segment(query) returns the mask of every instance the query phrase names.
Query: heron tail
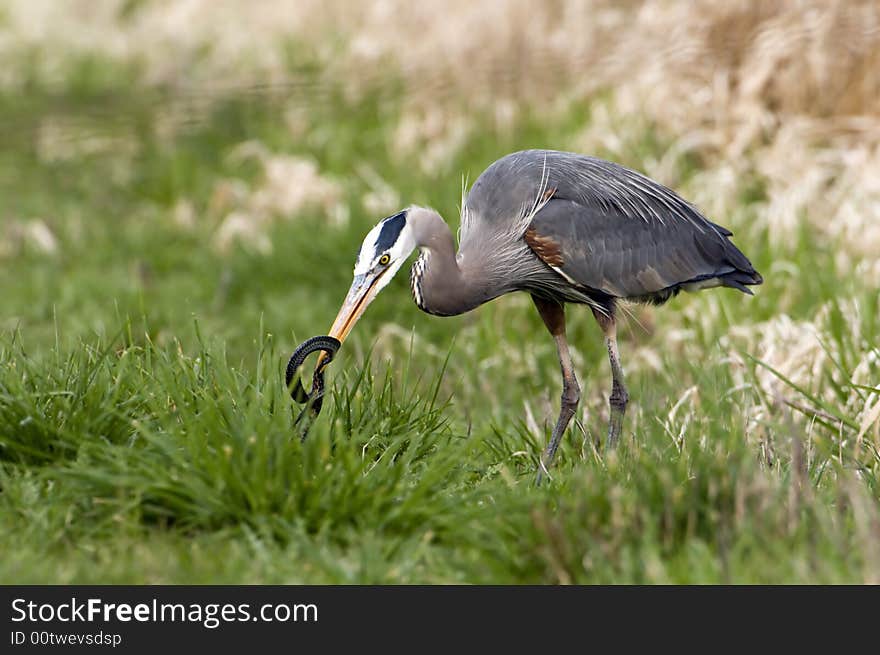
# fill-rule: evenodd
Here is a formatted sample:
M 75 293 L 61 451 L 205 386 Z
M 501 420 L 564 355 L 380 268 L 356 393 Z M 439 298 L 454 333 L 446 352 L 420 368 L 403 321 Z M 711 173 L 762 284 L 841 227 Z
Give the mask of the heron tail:
M 759 285 L 763 283 L 763 276 L 753 269 L 749 271 L 737 270 L 717 277 L 722 286 L 733 288 L 749 295 L 755 295 L 746 285 Z

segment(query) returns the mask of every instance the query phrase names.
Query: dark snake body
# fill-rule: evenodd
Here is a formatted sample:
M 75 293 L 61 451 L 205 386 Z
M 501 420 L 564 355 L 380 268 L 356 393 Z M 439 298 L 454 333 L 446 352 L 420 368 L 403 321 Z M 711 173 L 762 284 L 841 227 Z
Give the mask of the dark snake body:
M 308 410 L 315 418 L 319 415 L 322 405 L 325 386 L 324 381 L 324 369 L 332 360 L 341 345 L 337 339 L 329 336 L 315 336 L 305 341 L 297 347 L 288 362 L 285 375 L 286 386 L 290 389 L 291 398 L 298 403 L 307 405 L 300 413 L 294 424 L 298 423 Z M 314 371 L 311 391 L 306 392 L 296 372 L 308 356 L 317 351 L 323 351 L 327 353 L 327 357 L 319 368 Z

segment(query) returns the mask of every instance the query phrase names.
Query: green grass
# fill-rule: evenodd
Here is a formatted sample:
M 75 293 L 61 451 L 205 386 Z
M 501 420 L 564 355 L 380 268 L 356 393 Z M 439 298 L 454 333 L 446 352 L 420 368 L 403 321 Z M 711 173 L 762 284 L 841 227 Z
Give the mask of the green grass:
M 855 582 L 880 580 L 880 500 L 877 426 L 861 430 L 858 414 L 877 391 L 878 362 L 865 356 L 880 340 L 878 286 L 835 271 L 834 244 L 816 243 L 806 231 L 799 240 L 774 251 L 760 226 L 734 225 L 738 243 L 768 280 L 752 299 L 724 289 L 682 296 L 662 308 L 636 308 L 620 339 L 632 400 L 619 450 L 603 451 L 610 377 L 599 330 L 586 310 L 571 307 L 569 331 L 584 391 L 583 409 L 566 437 L 549 484 L 533 487 L 536 462 L 557 409 L 560 382 L 553 344 L 526 297 L 508 296 L 465 316 L 439 320 L 415 309 L 403 274 L 375 302 L 331 367 L 326 408 L 303 444 L 291 423 L 294 412 L 282 383 L 283 365 L 296 343 L 327 329 L 348 286 L 353 260 L 363 235 L 378 218 L 362 209 L 359 198 L 369 189 L 358 168 L 368 164 L 409 202 L 433 204 L 455 225 L 463 173 L 473 180 L 488 163 L 506 152 L 529 146 L 566 147 L 590 117 L 585 106 L 548 116 L 524 115 L 514 129 L 497 129 L 488 116 L 450 165 L 432 174 L 421 172 L 417 155 L 395 155 L 392 134 L 402 107 L 393 84 L 353 101 L 329 88 L 307 115 L 306 137 L 296 139 L 285 126 L 283 93 L 189 99 L 139 86 L 134 72 L 85 61 L 73 65 L 69 85 L 0 97 L 11 147 L 0 150 L 0 220 L 41 218 L 59 239 L 55 254 L 15 241 L 0 270 L 0 582 L 260 583 Z M 253 138 L 277 152 L 309 155 L 340 182 L 352 215 L 347 226 L 331 226 L 317 210 L 274 224 L 268 255 L 241 246 L 223 255 L 210 245 L 220 217 L 212 213 L 212 193 L 220 179 L 260 180 L 260 166 L 228 157 L 235 146 Z M 754 357 L 752 341 L 731 335 L 731 328 L 770 320 L 781 313 L 817 324 L 830 357 L 807 386 L 780 380 L 781 396 L 768 395 L 757 379 L 768 366 Z M 71 145 L 108 144 L 70 157 L 48 157 L 38 147 L 41 128 L 62 119 L 76 126 Z M 649 127 L 626 156 L 630 166 L 664 152 L 665 138 Z M 156 128 L 158 115 L 170 107 L 191 118 L 169 137 Z M 196 226 L 184 229 L 172 220 L 176 203 L 186 200 L 196 208 Z M 743 204 L 758 213 L 762 185 L 757 177 L 743 187 Z M 700 162 L 685 157 L 679 174 L 687 181 Z M 850 383 L 860 364 L 873 384 Z

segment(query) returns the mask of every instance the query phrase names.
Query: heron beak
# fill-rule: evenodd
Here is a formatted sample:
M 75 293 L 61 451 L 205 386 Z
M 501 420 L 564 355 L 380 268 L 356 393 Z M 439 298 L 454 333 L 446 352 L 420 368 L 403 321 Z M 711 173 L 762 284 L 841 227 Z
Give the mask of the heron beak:
M 367 274 L 355 276 L 350 289 L 344 302 L 338 313 L 328 334 L 341 342 L 343 342 L 362 314 L 378 293 L 377 283 L 388 269 L 387 268 L 376 274 Z M 316 370 L 320 370 L 326 358 L 326 352 L 320 352 L 316 366 Z

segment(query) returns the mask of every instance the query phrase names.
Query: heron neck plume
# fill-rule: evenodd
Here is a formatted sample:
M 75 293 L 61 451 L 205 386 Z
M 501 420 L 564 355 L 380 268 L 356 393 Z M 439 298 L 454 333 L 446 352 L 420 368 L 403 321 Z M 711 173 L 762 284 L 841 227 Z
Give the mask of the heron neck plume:
M 408 219 L 413 227 L 417 247 L 422 251 L 412 270 L 412 289 L 415 302 L 422 310 L 435 315 L 446 316 L 456 315 L 469 311 L 499 295 L 502 290 L 496 290 L 491 282 L 482 277 L 470 266 L 461 266 L 456 257 L 454 240 L 448 225 L 436 211 L 416 207 L 409 210 Z

